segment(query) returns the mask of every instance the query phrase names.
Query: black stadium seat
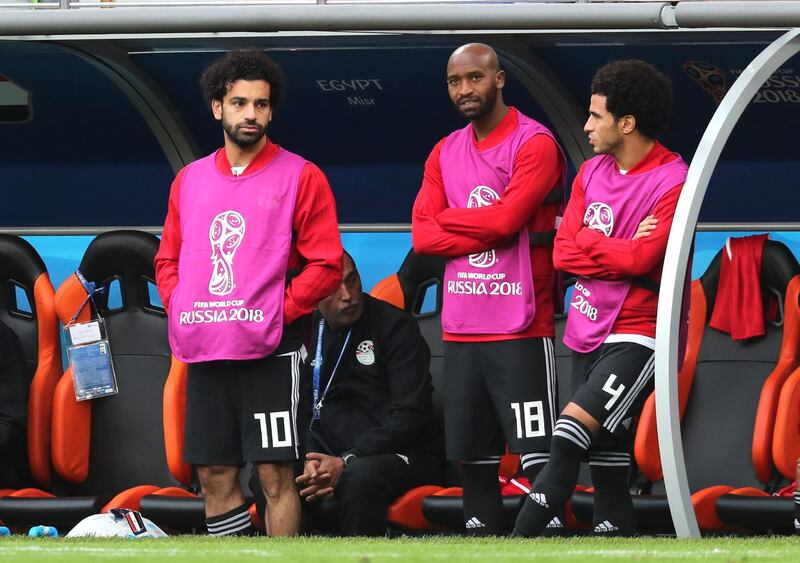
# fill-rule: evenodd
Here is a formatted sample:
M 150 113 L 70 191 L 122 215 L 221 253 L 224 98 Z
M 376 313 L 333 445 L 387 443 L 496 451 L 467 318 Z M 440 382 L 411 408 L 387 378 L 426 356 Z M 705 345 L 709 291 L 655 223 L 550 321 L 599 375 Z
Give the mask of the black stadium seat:
M 416 318 L 420 330 L 430 349 L 431 355 L 430 368 L 434 389 L 433 399 L 435 412 L 441 417 L 443 412 L 442 396 L 443 384 L 443 361 L 444 351 L 441 322 L 442 286 L 445 264 L 443 258 L 416 254 L 412 248 L 396 273 L 379 282 L 370 292 L 372 296 L 390 303 L 406 311 Z M 434 298 L 433 309 L 429 310 L 423 308 L 427 298 Z
M 53 394 L 62 370 L 58 322 L 53 304 L 54 290 L 42 259 L 30 243 L 14 235 L 0 234 L 0 319 L 18 336 L 28 369 L 26 374 L 28 378 L 27 451 L 30 473 L 34 483 L 45 489 L 50 489 L 52 476 L 50 443 Z M 25 490 L 8 490 L 0 490 L 0 497 L 10 495 L 26 496 Z
M 101 234 L 89 245 L 79 267 L 85 278 L 106 290 L 93 298 L 96 308 L 87 301 L 87 291 L 75 275 L 69 277 L 56 292 L 55 307 L 60 320 L 65 324 L 80 310 L 77 321 L 88 321 L 100 312 L 105 320 L 119 392 L 115 395 L 81 402 L 75 400 L 71 369 L 64 374 L 57 386 L 53 406 L 53 466 L 60 479 L 53 491 L 59 496 L 44 498 L 0 498 L 0 513 L 4 521 L 18 526 L 45 523 L 63 527 L 72 525 L 87 515 L 117 507 L 138 508 L 140 496 L 178 483 L 169 472 L 166 461 L 162 417 L 162 395 L 171 360 L 167 336 L 166 314 L 155 296 L 153 259 L 158 247 L 158 239 L 150 234 L 134 231 L 115 231 Z
M 760 279 L 765 308 L 771 295 L 775 295 L 783 313 L 779 323 L 765 322 L 765 336 L 736 342 L 727 334 L 710 327 L 709 322 L 717 295 L 722 251 L 718 253 L 703 276 L 692 283 L 688 342 L 683 366 L 679 374 L 679 398 L 685 459 L 692 499 L 701 529 L 707 531 L 730 530 L 717 516 L 716 501 L 724 493 L 766 495 L 779 486 L 781 477 L 776 471 L 773 440 L 779 395 L 788 377 L 797 367 L 800 354 L 800 308 L 797 303 L 800 286 L 800 265 L 787 247 L 778 242 L 768 240 L 764 247 Z M 671 522 L 664 492 L 656 431 L 654 400 L 652 395 L 645 404 L 636 437 L 635 452 L 640 469 L 652 482 L 651 495 L 633 499 L 639 522 L 649 528 L 670 530 Z M 795 415 L 793 433 L 798 433 Z M 793 453 L 798 454 L 796 437 Z
M 762 491 L 744 490 L 746 491 L 732 491 L 719 497 L 716 504 L 717 514 L 721 521 L 732 527 L 754 530 L 762 533 L 769 531 L 787 533 L 796 533 L 794 522 L 795 517 L 792 491 L 788 492 L 789 496 L 775 496 Z M 777 474 L 773 476 L 773 481 L 781 478 L 785 481 L 794 481 L 796 477 L 796 465 L 800 457 L 800 375 L 800 366 L 789 377 L 781 387 L 775 420 L 772 444 L 772 459 Z M 786 315 L 784 321 L 784 339 L 800 341 L 800 318 Z M 791 296 L 800 297 L 800 278 L 795 278 L 787 290 L 787 301 Z M 800 350 L 795 349 L 795 354 L 800 354 Z
M 443 360 L 443 348 L 441 322 L 442 285 L 445 263 L 443 258 L 416 254 L 412 248 L 396 273 L 379 282 L 370 292 L 372 296 L 388 302 L 412 314 L 417 320 L 422 334 L 431 349 L 431 373 L 434 380 L 434 387 L 438 388 L 436 379 L 442 376 Z M 430 292 L 435 296 L 434 308 L 429 311 L 422 308 Z M 436 407 L 441 413 L 441 402 Z

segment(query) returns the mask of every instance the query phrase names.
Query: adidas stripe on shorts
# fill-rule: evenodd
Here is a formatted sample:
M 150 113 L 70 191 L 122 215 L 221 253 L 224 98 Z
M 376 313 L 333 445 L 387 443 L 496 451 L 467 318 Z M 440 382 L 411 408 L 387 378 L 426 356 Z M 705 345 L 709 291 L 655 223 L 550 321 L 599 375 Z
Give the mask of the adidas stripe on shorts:
M 624 435 L 630 427 L 632 419 L 639 415 L 646 399 L 653 390 L 655 365 L 654 350 L 640 344 L 627 342 L 621 342 L 602 345 L 591 353 L 574 353 L 572 365 L 573 389 L 577 389 L 571 400 L 585 410 L 609 432 L 618 436 Z

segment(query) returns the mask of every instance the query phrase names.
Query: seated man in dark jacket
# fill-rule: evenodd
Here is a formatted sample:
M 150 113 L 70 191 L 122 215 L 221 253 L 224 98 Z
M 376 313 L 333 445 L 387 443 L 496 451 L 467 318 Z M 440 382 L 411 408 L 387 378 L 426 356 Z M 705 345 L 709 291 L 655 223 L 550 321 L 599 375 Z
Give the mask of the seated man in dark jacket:
M 312 361 L 314 406 L 307 442 L 307 454 L 303 473 L 297 479 L 312 527 L 317 501 L 333 495 L 338 501 L 340 532 L 349 535 L 383 535 L 386 531 L 386 512 L 391 503 L 414 486 L 438 483 L 441 479 L 443 446 L 441 431 L 433 413 L 431 376 L 428 372 L 430 353 L 414 319 L 396 307 L 363 293 L 360 278 L 352 257 L 345 253 L 342 283 L 336 292 L 321 302 L 313 331 L 309 357 Z

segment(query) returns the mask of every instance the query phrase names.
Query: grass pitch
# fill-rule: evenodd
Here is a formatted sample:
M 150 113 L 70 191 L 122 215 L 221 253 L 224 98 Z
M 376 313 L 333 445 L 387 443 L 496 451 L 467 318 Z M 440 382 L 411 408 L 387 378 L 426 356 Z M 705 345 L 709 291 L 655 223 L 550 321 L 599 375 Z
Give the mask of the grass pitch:
M 800 537 L 768 537 L 738 538 L 718 537 L 699 540 L 679 540 L 668 538 L 615 539 L 611 538 L 507 539 L 477 539 L 447 537 L 379 539 L 308 537 L 285 539 L 257 538 L 229 538 L 217 539 L 204 536 L 176 536 L 157 540 L 32 538 L 22 537 L 0 538 L 0 562 L 51 561 L 61 563 L 92 561 L 212 561 L 216 562 L 266 560 L 286 562 L 422 562 L 427 563 L 465 561 L 474 562 L 549 561 L 590 562 L 627 560 L 664 562 L 694 560 L 734 562 L 755 561 L 800 561 Z

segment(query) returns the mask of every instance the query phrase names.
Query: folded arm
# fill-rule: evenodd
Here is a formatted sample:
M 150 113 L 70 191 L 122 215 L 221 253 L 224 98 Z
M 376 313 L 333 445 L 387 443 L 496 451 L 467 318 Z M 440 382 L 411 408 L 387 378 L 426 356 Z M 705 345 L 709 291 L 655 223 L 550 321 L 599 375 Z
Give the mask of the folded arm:
M 557 231 L 554 245 L 553 260 L 555 268 L 568 273 L 591 278 L 599 278 L 608 279 L 612 277 L 608 271 L 596 260 L 583 251 L 576 243 L 576 236 L 583 228 L 583 218 L 585 213 L 584 194 L 584 188 L 582 182 L 583 166 L 574 180 L 570 198 L 560 225 Z
M 622 277 L 635 277 L 644 275 L 652 271 L 663 261 L 670 229 L 682 184 L 666 192 L 658 201 L 650 214 L 655 220 L 655 228 L 649 231 L 649 235 L 631 239 L 622 239 L 604 236 L 602 233 L 583 227 L 574 238 L 578 248 L 612 275 Z
M 562 153 L 553 139 L 541 133 L 531 138 L 521 146 L 515 158 L 509 183 L 500 198 L 489 206 L 473 208 L 447 208 L 437 214 L 436 219 L 440 226 L 450 232 L 478 239 L 499 240 L 508 239 L 520 231 L 527 223 L 545 199 L 561 183 L 564 166 Z
M 414 204 L 412 215 L 412 241 L 414 249 L 417 253 L 451 257 L 455 257 L 485 251 L 497 246 L 496 241 L 486 240 L 480 240 L 476 238 L 455 233 L 441 226 L 437 220 L 437 215 L 448 207 L 439 162 L 439 156 L 444 139 L 435 146 L 426 162 L 423 182 Z

